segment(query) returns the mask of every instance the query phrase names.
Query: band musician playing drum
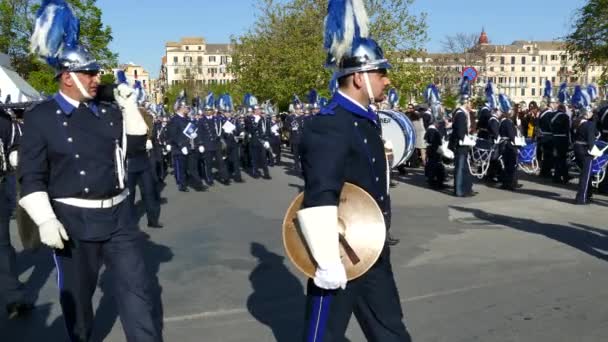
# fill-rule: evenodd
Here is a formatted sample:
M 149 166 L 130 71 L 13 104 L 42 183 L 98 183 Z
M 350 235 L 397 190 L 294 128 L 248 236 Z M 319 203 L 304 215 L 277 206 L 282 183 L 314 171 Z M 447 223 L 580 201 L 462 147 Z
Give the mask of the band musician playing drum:
M 387 166 L 379 119 L 371 105 L 384 100 L 384 93 L 390 82 L 386 71 L 391 67 L 377 43 L 367 35 L 367 16 L 362 0 L 354 0 L 345 2 L 330 0 L 328 16 L 326 20 L 326 35 L 325 47 L 329 54 L 329 66 L 334 68 L 339 87 L 329 104 L 307 122 L 300 145 L 305 183 L 303 207 L 297 215 L 304 238 L 316 263 L 314 278 L 308 280 L 305 341 L 342 341 L 351 316 L 354 313 L 368 341 L 401 342 L 412 340 L 404 324 L 400 300 L 394 279 L 390 259 L 390 249 L 385 241 L 379 257 L 366 273 L 351 281 L 347 281 L 347 273 L 340 257 L 339 242 L 343 237 L 338 231 L 340 194 L 346 182 L 354 184 L 371 196 L 384 215 L 386 229 L 390 227 L 391 208 L 387 180 Z M 331 28 L 351 26 L 355 28 L 353 32 L 335 31 Z

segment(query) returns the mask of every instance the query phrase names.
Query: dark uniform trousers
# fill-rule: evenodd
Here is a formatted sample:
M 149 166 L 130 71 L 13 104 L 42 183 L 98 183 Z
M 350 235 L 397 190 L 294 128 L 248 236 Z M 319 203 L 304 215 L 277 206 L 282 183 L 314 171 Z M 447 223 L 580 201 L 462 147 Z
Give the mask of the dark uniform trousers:
M 272 134 L 269 140 L 272 152 L 270 157 L 271 159 L 271 165 L 273 166 L 281 163 L 281 143 L 280 136 Z M 274 154 L 274 156 L 271 155 Z
M 173 163 L 174 173 L 177 185 L 181 188 L 187 187 L 187 178 L 188 160 L 187 156 L 182 154 L 181 151 L 177 151 L 177 153 L 173 153 Z
M 593 156 L 589 155 L 587 151 L 587 145 L 574 144 L 574 151 L 577 164 L 581 171 L 576 198 L 576 203 L 581 204 L 588 203 L 592 196 L 592 177 L 591 173 L 592 169 Z
M 205 177 L 206 181 L 209 185 L 213 185 L 214 181 L 213 172 L 213 165 L 214 159 L 217 164 L 219 175 L 221 181 L 228 181 L 228 174 L 225 162 L 223 158 L 221 149 L 217 148 L 217 149 L 208 150 L 206 149 L 203 154 L 204 163 L 205 167 Z
M 100 266 L 104 264 L 112 282 L 112 288 L 122 325 L 128 341 L 162 341 L 162 336 L 160 330 L 162 318 L 157 315 L 160 298 L 153 298 L 151 285 L 144 261 L 142 247 L 142 235 L 136 224 L 134 208 L 127 199 L 115 207 L 102 209 L 81 209 L 53 201 L 53 208 L 60 222 L 66 227 L 70 240 L 66 242 L 63 250 L 54 250 L 54 257 L 57 269 L 60 300 L 70 341 L 88 341 L 91 335 L 93 323 L 93 309 L 91 299 L 96 288 Z M 93 236 L 90 232 L 97 232 Z
M 456 147 L 454 164 L 455 162 L 454 177 L 454 186 L 455 196 L 461 197 L 466 195 L 472 192 L 472 176 L 468 164 L 467 160 L 470 148 L 468 147 Z
M 434 150 L 427 150 L 427 161 L 425 165 L 425 175 L 429 184 L 433 187 L 437 187 L 442 186 L 445 180 L 445 168 L 442 161 L 442 156 Z
M 570 143 L 568 137 L 559 137 L 553 136 L 554 150 L 554 154 L 555 158 L 554 163 L 555 170 L 553 180 L 557 182 L 566 182 L 569 180 L 568 167 L 568 151 Z
M 540 164 L 540 176 L 546 178 L 552 177 L 552 172 L 555 163 L 554 158 L 554 146 L 553 141 L 551 136 L 546 137 L 540 137 L 539 144 L 541 153 L 537 156 Z
M 241 170 L 241 166 L 240 145 L 236 142 L 231 142 L 233 143 L 228 143 L 227 148 L 227 163 L 228 161 L 227 169 L 230 168 L 229 173 L 235 181 L 242 181 Z
M 504 187 L 514 190 L 517 185 L 517 167 L 518 149 L 508 141 L 504 141 L 506 142 L 502 142 L 500 147 L 501 151 L 502 159 L 504 164 L 504 168 L 500 178 L 502 183 Z
M 0 176 L 0 298 L 4 299 L 6 303 L 19 302 L 23 301 L 25 296 L 23 285 L 19 282 L 16 265 L 16 257 L 15 250 L 11 243 L 9 231 L 10 223 L 10 216 L 11 210 L 9 197 L 11 196 L 9 188 L 10 184 L 7 179 Z
M 202 156 L 200 152 L 196 149 L 189 149 L 188 154 L 186 157 L 187 169 L 187 178 L 189 180 L 185 183 L 188 183 L 195 187 L 199 187 L 202 185 L 200 165 L 201 164 Z
M 251 157 L 252 171 L 252 175 L 257 176 L 259 168 L 262 168 L 263 174 L 265 176 L 269 176 L 268 161 L 266 157 L 266 150 L 260 141 L 256 140 L 251 140 L 249 146 L 249 153 Z
M 144 202 L 148 221 L 148 223 L 158 223 L 160 215 L 160 194 L 158 190 L 157 185 L 149 159 L 146 155 L 144 155 L 127 160 L 128 170 L 128 174 L 127 183 L 129 191 L 129 201 L 134 207 L 136 192 L 136 185 L 140 187 L 142 201 Z
M 409 342 L 411 338 L 403 322 L 403 313 L 400 302 L 394 299 L 399 298 L 394 279 L 390 258 L 390 248 L 385 246 L 380 258 L 369 271 L 362 276 L 348 283 L 345 290 L 326 290 L 316 287 L 313 280 L 309 279 L 307 288 L 308 298 L 306 309 L 306 319 L 309 324 L 306 328 L 304 342 L 322 341 L 327 342 L 341 342 L 346 340 L 344 335 L 353 312 L 365 335 L 368 342 Z

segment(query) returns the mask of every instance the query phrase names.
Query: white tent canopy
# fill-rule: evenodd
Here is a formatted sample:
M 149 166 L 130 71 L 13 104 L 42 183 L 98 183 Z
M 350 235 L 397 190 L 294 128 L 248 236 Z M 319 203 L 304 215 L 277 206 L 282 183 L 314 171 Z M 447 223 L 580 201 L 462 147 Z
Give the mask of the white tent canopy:
M 11 101 L 13 103 L 35 101 L 43 99 L 39 92 L 32 87 L 11 68 L 9 55 L 0 54 L 0 102 L 4 102 L 10 93 Z

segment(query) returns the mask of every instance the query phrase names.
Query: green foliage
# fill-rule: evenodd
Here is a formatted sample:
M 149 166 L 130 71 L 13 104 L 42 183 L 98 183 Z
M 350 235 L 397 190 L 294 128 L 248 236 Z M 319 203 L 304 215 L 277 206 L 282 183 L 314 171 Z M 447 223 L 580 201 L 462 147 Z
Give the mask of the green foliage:
M 316 88 L 320 96 L 329 97 L 328 85 L 331 77 L 331 72 L 323 67 L 326 59 L 326 54 L 323 49 L 323 25 L 327 7 L 327 0 L 257 0 L 257 20 L 247 34 L 232 39 L 235 49 L 231 68 L 240 82 L 234 84 L 239 95 L 249 92 L 257 96 L 261 103 L 268 98 L 282 109 L 286 109 L 294 93 L 298 94 L 303 101 L 309 89 Z M 415 16 L 408 11 L 414 0 L 367 0 L 366 5 L 371 21 L 371 34 L 388 51 L 415 51 L 426 39 L 425 15 Z M 394 59 L 390 60 L 396 67 L 390 74 L 401 91 L 414 87 L 409 81 L 419 78 L 409 72 L 418 71 L 416 66 L 409 66 Z
M 29 52 L 29 41 L 34 25 L 35 12 L 40 6 L 40 0 L 0 0 L 0 52 L 8 54 L 11 58 L 11 62 L 15 71 L 27 80 L 37 90 L 46 92 L 57 87 L 52 69 Z M 102 11 L 96 6 L 96 0 L 66 0 L 71 4 L 76 16 L 80 18 L 80 36 L 81 44 L 88 49 L 103 67 L 110 67 L 117 64 L 117 54 L 112 52 L 108 46 L 112 38 L 112 29 L 101 22 Z
M 584 70 L 588 65 L 606 65 L 608 62 L 608 0 L 588 0 L 586 4 L 580 9 L 576 13 L 571 33 L 568 34 L 565 39 L 568 52 L 577 56 L 578 63 L 578 67 Z M 606 81 L 606 70 L 602 76 Z
M 115 83 L 116 79 L 113 73 L 107 73 L 101 76 L 100 84 L 105 85 L 111 85 Z

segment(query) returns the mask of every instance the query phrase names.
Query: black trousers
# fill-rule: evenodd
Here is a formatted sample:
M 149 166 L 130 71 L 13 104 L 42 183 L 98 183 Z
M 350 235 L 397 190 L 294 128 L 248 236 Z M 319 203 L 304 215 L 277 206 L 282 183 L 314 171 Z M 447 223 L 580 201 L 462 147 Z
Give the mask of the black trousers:
M 24 301 L 25 293 L 23 284 L 19 283 L 16 265 L 16 255 L 15 250 L 11 243 L 9 230 L 10 224 L 10 218 L 11 208 L 10 199 L 11 193 L 10 188 L 10 182 L 5 178 L 0 177 L 0 298 L 4 299 L 6 303 L 19 302 Z
M 570 179 L 568 172 L 568 154 L 569 142 L 567 138 L 554 137 L 553 144 L 554 142 L 555 160 L 554 159 L 555 166 L 555 170 L 553 178 L 555 182 L 566 182 Z
M 136 185 L 138 185 L 141 193 L 141 197 L 145 207 L 148 223 L 158 223 L 160 215 L 160 194 L 155 177 L 151 168 L 147 168 L 140 171 L 128 173 L 127 183 L 129 190 L 129 201 L 133 207 L 135 203 L 136 191 Z
M 158 156 L 153 156 L 151 159 L 155 178 L 160 182 L 163 182 L 167 174 L 167 172 L 169 164 L 167 156 L 161 154 Z
M 182 188 L 186 187 L 187 183 L 187 170 L 188 166 L 187 161 L 187 157 L 180 152 L 173 155 L 173 165 L 175 178 L 177 183 L 178 187 Z
M 262 168 L 264 176 L 269 176 L 268 162 L 266 156 L 266 150 L 262 144 L 257 142 L 253 142 L 249 144 L 249 153 L 251 157 L 252 173 L 253 176 L 259 175 L 258 170 Z
M 205 180 L 209 185 L 213 185 L 214 181 L 213 172 L 213 162 L 215 159 L 217 166 L 219 172 L 220 180 L 224 181 L 228 180 L 228 174 L 225 161 L 224 161 L 221 149 L 217 149 L 215 150 L 205 150 L 203 154 L 204 163 L 205 167 Z
M 467 160 L 469 152 L 469 148 L 465 147 L 457 147 L 455 153 L 455 157 L 454 164 L 455 162 L 454 175 L 454 186 L 455 196 L 460 197 L 464 196 L 472 192 L 472 176 L 468 164 Z
M 515 190 L 517 183 L 517 163 L 518 151 L 516 147 L 509 142 L 503 142 L 501 147 L 501 151 L 502 159 L 504 164 L 504 168 L 501 174 L 501 180 L 503 187 L 511 190 Z
M 593 157 L 587 153 L 586 149 L 586 145 L 575 145 L 574 150 L 577 164 L 581 170 L 576 197 L 576 204 L 586 204 L 591 199 L 592 195 L 592 176 L 591 174 Z
M 241 171 L 241 163 L 240 148 L 239 144 L 235 144 L 228 146 L 227 151 L 227 163 L 228 161 L 227 170 L 229 166 L 229 173 L 236 182 L 242 180 Z
M 315 286 L 313 280 L 309 279 L 307 288 L 306 321 L 304 341 L 342 342 L 350 319 L 353 312 L 368 342 L 410 342 L 411 338 L 403 322 L 403 315 L 399 295 L 395 283 L 390 258 L 390 249 L 386 247 L 376 264 L 364 275 L 348 283 L 345 290 L 324 290 Z
M 438 187 L 443 185 L 445 178 L 445 168 L 442 162 L 442 157 L 437 153 L 433 151 L 427 150 L 429 152 L 427 155 L 427 160 L 425 166 L 425 175 L 430 186 L 434 187 Z
M 293 156 L 294 166 L 294 170 L 298 171 L 301 170 L 301 162 L 300 153 L 299 142 L 292 142 L 291 145 L 291 149 Z
M 202 184 L 200 165 L 201 161 L 201 154 L 196 150 L 189 150 L 189 153 L 187 157 L 187 165 L 188 183 L 195 187 L 200 187 Z
M 57 269 L 61 305 L 68 335 L 70 341 L 88 341 L 91 335 L 94 318 L 91 299 L 97 286 L 99 269 L 103 263 L 110 275 L 111 287 L 123 328 L 127 341 L 162 341 L 161 324 L 163 319 L 154 313 L 158 304 L 151 294 L 151 283 L 145 267 L 142 249 L 142 235 L 138 230 L 126 233 L 117 233 L 107 240 L 94 242 L 72 239 L 66 242 L 64 249 L 54 251 L 54 257 Z
M 541 156 L 539 157 L 540 167 L 540 177 L 550 178 L 552 175 L 552 171 L 554 167 L 555 162 L 554 157 L 554 145 L 552 140 L 546 140 L 541 142 L 540 143 L 540 148 L 542 152 Z

